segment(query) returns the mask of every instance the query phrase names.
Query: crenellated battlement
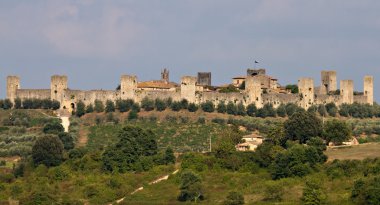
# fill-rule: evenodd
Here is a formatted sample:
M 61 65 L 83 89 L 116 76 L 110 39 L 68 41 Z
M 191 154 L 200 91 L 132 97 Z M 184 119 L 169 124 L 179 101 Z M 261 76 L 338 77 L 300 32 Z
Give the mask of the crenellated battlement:
M 189 102 L 199 104 L 207 101 L 211 101 L 216 105 L 221 102 L 228 102 L 241 103 L 245 105 L 254 104 L 259 108 L 270 102 L 275 108 L 282 104 L 293 103 L 307 109 L 313 105 L 326 104 L 332 102 L 338 105 L 346 103 L 351 104 L 355 102 L 373 104 L 374 95 L 374 81 L 373 76 L 365 76 L 363 81 L 364 87 L 362 94 L 354 94 L 354 82 L 351 80 L 341 80 L 339 91 L 337 88 L 337 76 L 336 71 L 321 71 L 321 87 L 315 87 L 314 79 L 310 78 L 299 78 L 298 83 L 299 94 L 291 93 L 279 84 L 277 79 L 267 75 L 265 69 L 247 69 L 247 75 L 233 78 L 233 83 L 223 86 L 211 86 L 211 73 L 207 72 L 199 72 L 197 77 L 191 76 L 182 76 L 180 84 L 169 81 L 169 72 L 166 68 L 161 74 L 161 80 L 156 80 L 143 82 L 139 82 L 136 76 L 130 75 L 122 75 L 120 78 L 120 87 L 115 90 L 93 90 L 85 91 L 68 89 L 68 76 L 60 75 L 55 75 L 51 77 L 51 82 L 50 89 L 44 89 L 40 90 L 32 89 L 21 89 L 20 84 L 20 78 L 16 76 L 7 76 L 7 98 L 14 102 L 15 98 L 26 99 L 31 98 L 56 100 L 60 102 L 62 109 L 75 109 L 76 102 L 83 101 L 86 105 L 94 103 L 95 99 L 105 102 L 108 100 L 116 101 L 120 99 L 131 99 L 138 102 L 147 97 L 153 99 L 159 98 L 164 99 L 171 98 L 176 101 L 185 99 Z M 237 87 L 234 92 L 221 92 L 229 86 Z M 241 88 L 244 83 L 245 87 Z

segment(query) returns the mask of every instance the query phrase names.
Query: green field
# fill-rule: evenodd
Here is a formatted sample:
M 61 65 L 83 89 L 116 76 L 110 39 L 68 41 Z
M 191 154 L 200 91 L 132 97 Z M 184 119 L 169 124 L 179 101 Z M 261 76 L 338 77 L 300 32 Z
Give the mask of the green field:
M 330 161 L 337 159 L 340 160 L 362 160 L 368 158 L 375 158 L 380 157 L 380 143 L 367 143 L 358 145 L 355 146 L 331 149 L 327 150 L 326 153 Z

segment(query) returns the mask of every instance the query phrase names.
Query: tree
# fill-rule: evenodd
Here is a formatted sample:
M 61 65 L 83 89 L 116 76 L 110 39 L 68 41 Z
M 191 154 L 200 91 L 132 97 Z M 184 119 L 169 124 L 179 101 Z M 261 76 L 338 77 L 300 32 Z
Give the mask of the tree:
M 299 90 L 297 85 L 286 85 L 286 89 L 291 91 L 291 93 L 295 94 L 299 93 Z
M 11 109 L 13 107 L 13 103 L 8 99 L 5 99 L 3 102 L 3 109 L 8 110 L 6 109 Z
M 226 110 L 227 114 L 233 115 L 237 115 L 237 108 L 235 104 L 231 101 L 229 101 L 227 105 L 227 106 Z
M 95 105 L 94 109 L 97 113 L 104 112 L 104 107 L 103 102 L 99 100 L 95 100 L 94 105 L 95 103 Z
M 337 120 L 338 119 L 334 119 L 330 121 L 327 121 L 325 125 L 324 126 L 323 135 L 324 139 L 328 142 L 332 142 L 336 145 L 339 145 L 343 143 L 341 142 L 347 141 L 351 136 L 351 130 L 346 122 Z
M 338 112 L 338 109 L 336 105 L 334 105 L 336 104 L 332 102 L 330 103 L 329 103 L 325 105 L 327 112 L 330 116 L 335 117 Z
M 181 110 L 182 108 L 182 106 L 180 102 L 172 102 L 170 107 L 171 107 L 172 110 L 177 112 Z
M 62 132 L 58 134 L 59 139 L 62 141 L 64 149 L 66 150 L 70 150 L 74 148 L 74 141 L 73 137 L 68 133 Z
M 122 113 L 127 112 L 131 109 L 131 106 L 133 103 L 133 101 L 131 105 L 129 105 L 127 101 L 128 100 L 117 100 L 116 102 L 116 106 L 118 110 Z
M 358 204 L 361 204 L 376 205 L 380 204 L 380 177 L 373 177 L 375 178 L 365 180 L 361 179 L 360 179 L 356 181 L 355 180 L 354 187 L 352 188 L 351 199 Z
M 246 110 L 244 105 L 240 102 L 237 106 L 237 115 L 244 116 L 246 115 Z
M 198 106 L 194 103 L 190 103 L 188 106 L 188 111 L 191 112 L 196 112 L 198 110 Z
M 328 113 L 327 112 L 325 105 L 322 104 L 318 106 L 318 113 L 322 116 L 327 116 Z
M 113 101 L 109 100 L 107 100 L 106 103 L 105 112 L 108 113 L 115 112 L 115 105 Z
M 76 110 L 75 115 L 76 113 L 76 116 L 80 117 L 84 115 L 85 113 L 85 104 L 81 101 L 80 100 L 77 104 Z
M 207 101 L 203 103 L 202 102 L 201 107 L 204 112 L 210 112 L 208 113 L 214 112 L 215 108 L 214 109 L 214 105 L 211 101 Z
M 164 155 L 164 159 L 163 160 L 165 164 L 174 164 L 176 160 L 176 158 L 174 154 L 173 149 L 170 147 L 168 147 L 165 151 Z
M 164 111 L 167 107 L 166 103 L 162 100 L 158 98 L 155 100 L 155 106 L 157 111 Z
M 64 128 L 63 127 L 59 122 L 55 121 L 53 121 L 53 122 L 45 124 L 44 129 L 43 127 L 43 132 L 46 134 L 57 134 L 63 132 L 64 132 Z
M 86 113 L 90 113 L 94 112 L 94 108 L 92 104 L 89 104 L 86 108 Z
M 51 104 L 51 108 L 54 110 L 58 110 L 60 107 L 60 102 L 55 100 L 52 100 Z
M 310 205 L 317 205 L 324 204 L 326 200 L 326 195 L 321 187 L 318 182 L 310 180 L 308 181 L 306 181 L 306 185 L 304 189 L 303 190 L 303 194 L 301 199 L 303 202 L 303 204 Z
M 103 154 L 102 158 L 104 169 L 113 172 L 123 172 L 133 170 L 138 170 L 139 166 L 143 166 L 144 162 L 151 161 L 150 158 L 145 158 L 147 157 L 156 155 L 158 151 L 157 145 L 156 138 L 155 134 L 150 130 L 143 129 L 138 127 L 126 126 L 118 133 L 118 137 L 119 141 L 114 145 L 107 148 Z
M 16 103 L 14 105 L 15 109 L 21 109 L 22 107 L 22 103 L 20 98 L 16 98 L 14 102 Z
M 274 117 L 276 116 L 276 112 L 272 104 L 267 104 L 269 103 L 265 104 L 263 108 L 258 109 L 256 116 L 259 117 L 265 118 L 266 117 Z
M 234 191 L 230 192 L 229 193 L 226 198 L 226 199 L 223 204 L 226 205 L 242 205 L 246 202 L 244 202 L 244 197 L 241 193 Z
M 200 177 L 194 173 L 190 171 L 185 171 L 181 174 L 180 179 L 180 193 L 178 197 L 179 202 L 180 201 L 193 201 L 197 202 L 199 200 L 203 200 L 204 198 L 203 193 L 202 182 Z
M 141 108 L 145 110 L 146 111 L 150 111 L 154 110 L 155 107 L 154 102 L 154 101 L 149 99 L 148 97 L 144 97 L 141 102 Z
M 247 114 L 252 117 L 255 117 L 257 112 L 257 108 L 255 104 L 249 104 L 247 107 Z
M 239 88 L 238 90 L 234 85 L 231 84 L 226 87 L 221 88 L 219 91 L 221 93 L 228 93 L 239 92 Z
M 304 112 L 298 112 L 294 114 L 287 120 L 286 120 L 284 124 L 285 132 L 287 139 L 294 140 L 299 140 L 300 143 L 305 143 L 310 139 L 313 137 L 321 136 L 322 132 L 322 124 L 321 120 L 316 117 L 314 113 Z
M 51 135 L 52 136 L 47 136 L 39 137 L 36 141 L 32 148 L 32 156 L 33 160 L 36 165 L 43 164 L 48 167 L 60 165 L 63 160 L 63 149 L 64 151 L 63 145 L 61 141 L 57 136 Z
M 287 116 L 291 116 L 295 113 L 298 112 L 305 111 L 304 109 L 300 107 L 293 103 L 288 103 L 285 105 L 286 109 Z
M 189 105 L 188 100 L 184 99 L 183 99 L 180 101 L 182 109 L 188 109 L 188 103 Z
M 285 104 L 281 104 L 277 109 L 276 112 L 279 117 L 286 117 L 287 113 L 286 112 L 286 105 Z
M 227 108 L 226 109 L 226 105 L 224 101 L 223 101 L 219 102 L 219 103 L 217 107 L 217 112 L 220 113 L 225 113 Z

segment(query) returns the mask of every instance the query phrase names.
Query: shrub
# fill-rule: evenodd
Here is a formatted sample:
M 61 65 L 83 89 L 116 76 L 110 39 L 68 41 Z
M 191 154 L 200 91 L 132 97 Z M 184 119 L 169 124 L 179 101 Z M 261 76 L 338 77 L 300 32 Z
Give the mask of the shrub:
M 55 166 L 59 165 L 63 160 L 63 152 L 64 148 L 62 143 L 61 140 L 56 136 L 53 135 L 49 136 L 45 136 L 38 138 L 33 146 L 32 151 L 32 155 L 33 161 L 36 165 L 43 164 L 48 167 Z
M 265 200 L 268 200 L 281 201 L 283 197 L 284 193 L 284 189 L 282 184 L 278 182 L 274 181 L 268 181 L 265 183 L 264 194 Z
M 244 202 L 244 197 L 241 193 L 234 191 L 230 192 L 229 192 L 226 198 L 226 199 L 223 204 L 226 205 L 242 205 L 246 202 Z
M 214 112 L 214 105 L 211 101 L 207 101 L 201 104 L 202 111 L 203 110 L 205 112 L 210 112 L 208 113 Z
M 133 110 L 129 112 L 128 116 L 128 120 L 134 120 L 138 119 L 138 112 L 134 110 Z
M 199 117 L 197 122 L 201 124 L 205 124 L 206 121 L 204 117 Z
M 225 119 L 221 118 L 213 118 L 212 121 L 214 123 L 221 124 L 225 124 L 226 123 Z
M 338 109 L 336 105 L 334 105 L 336 104 L 332 102 L 325 105 L 325 106 L 328 114 L 333 117 L 336 117 L 337 112 L 338 114 Z

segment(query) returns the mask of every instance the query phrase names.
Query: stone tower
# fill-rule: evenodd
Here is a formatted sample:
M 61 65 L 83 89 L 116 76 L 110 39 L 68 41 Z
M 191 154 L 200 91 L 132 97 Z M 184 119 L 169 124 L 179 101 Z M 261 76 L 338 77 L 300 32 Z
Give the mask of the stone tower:
M 300 106 L 306 110 L 314 104 L 314 80 L 311 78 L 302 78 L 298 80 L 298 85 L 300 96 Z
M 198 72 L 197 84 L 200 85 L 207 86 L 211 86 L 211 72 Z
M 373 97 L 374 92 L 373 91 L 374 87 L 373 76 L 365 76 L 364 79 L 364 96 L 367 96 L 367 103 L 371 105 L 373 105 L 374 100 Z
M 121 99 L 125 99 L 123 100 L 130 99 L 135 100 L 135 93 L 137 89 L 137 76 L 123 75 L 121 77 L 121 81 L 120 86 L 121 84 L 120 90 L 121 94 Z
M 161 73 L 161 80 L 165 82 L 165 83 L 169 83 L 170 82 L 169 79 L 169 70 L 165 68 Z
M 184 99 L 188 100 L 189 103 L 195 103 L 196 100 L 195 95 L 197 78 L 196 77 L 188 76 L 183 76 L 181 79 L 181 98 Z
M 266 75 L 266 70 L 264 69 L 247 69 L 247 76 L 251 76 L 262 75 Z
M 327 94 L 329 93 L 337 90 L 337 78 L 336 71 L 321 71 L 321 94 Z
M 248 100 L 247 104 L 255 104 L 257 108 L 261 108 L 263 107 L 262 92 L 261 84 L 259 80 L 256 77 L 252 76 L 247 76 L 245 83 L 245 89 L 246 93 L 248 96 Z
M 20 78 L 17 76 L 8 76 L 7 79 L 7 99 L 8 99 L 13 103 L 15 99 L 17 94 L 17 90 L 20 89 Z
M 51 78 L 51 100 L 55 100 L 60 102 L 61 104 L 63 103 L 64 95 L 65 90 L 68 88 L 68 80 L 67 76 L 53 75 Z
M 342 97 L 342 104 L 344 103 L 348 104 L 352 104 L 354 101 L 353 95 L 354 97 L 353 91 L 354 93 L 354 87 L 353 80 L 341 80 L 340 83 L 340 94 Z

